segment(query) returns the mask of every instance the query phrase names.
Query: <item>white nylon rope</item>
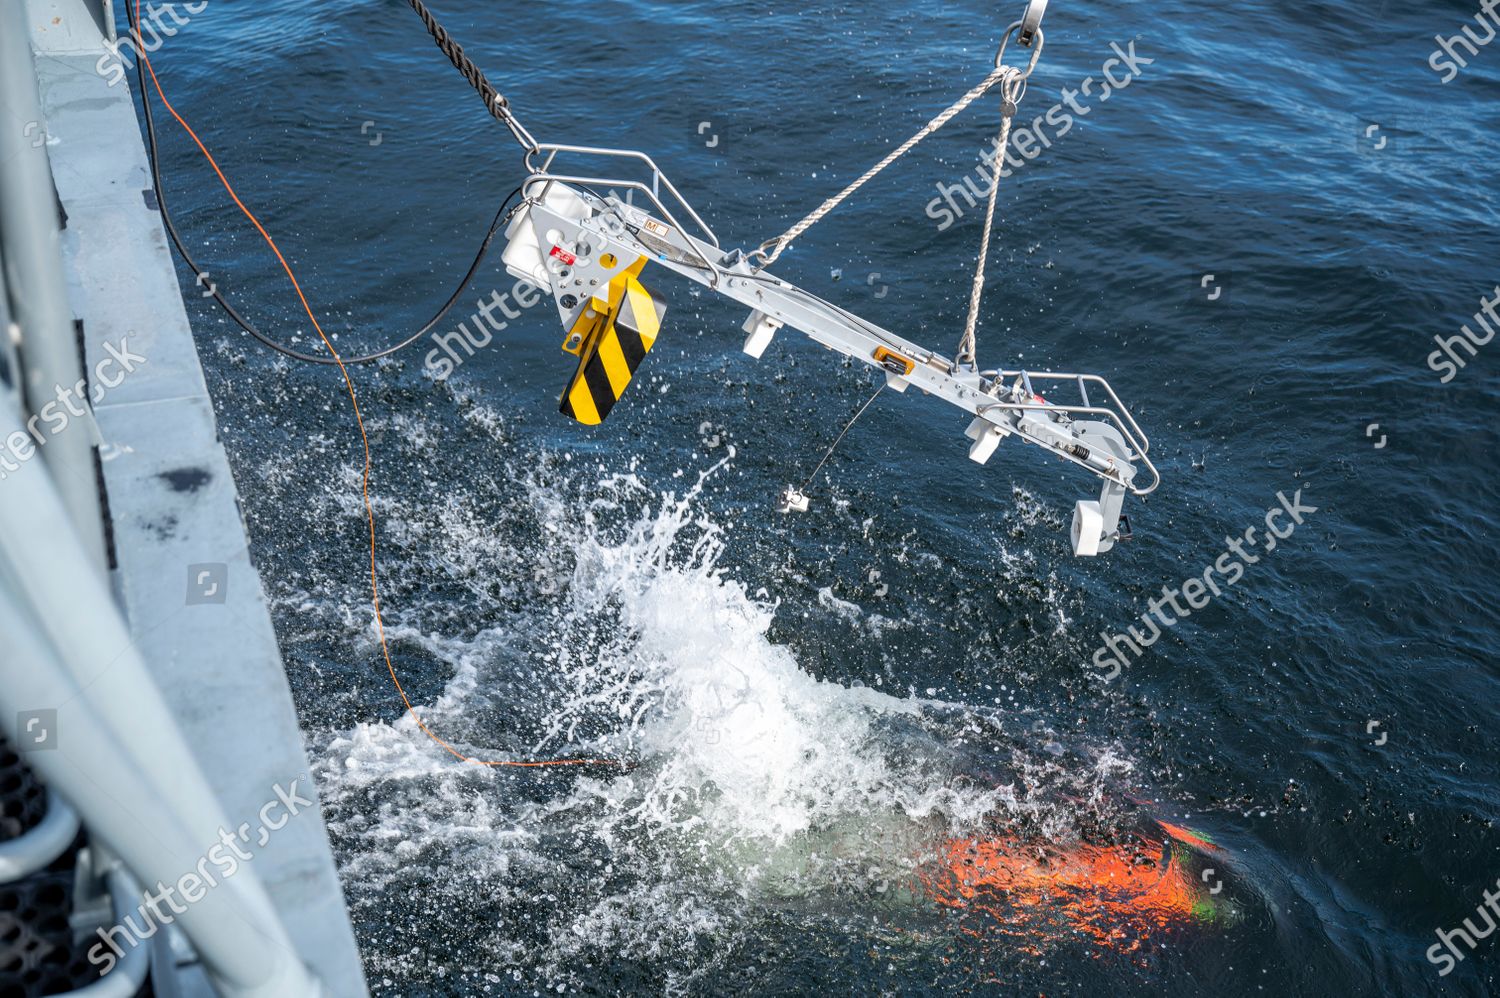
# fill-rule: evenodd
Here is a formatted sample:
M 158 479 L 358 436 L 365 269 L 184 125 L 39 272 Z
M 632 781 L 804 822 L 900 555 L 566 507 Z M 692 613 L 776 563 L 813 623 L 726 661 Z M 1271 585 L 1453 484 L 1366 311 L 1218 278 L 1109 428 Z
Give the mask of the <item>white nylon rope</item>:
M 839 193 L 825 202 L 781 236 L 762 244 L 751 256 L 759 258 L 761 262 L 757 269 L 763 269 L 775 261 L 789 244 L 845 201 L 867 183 L 918 145 L 1002 81 L 1006 81 L 1007 101 L 1014 101 L 1009 95 L 1024 83 L 1025 75 L 1013 67 L 999 66 L 982 81 L 932 120 L 905 143 Z
M 996 155 L 992 162 L 992 174 L 986 215 L 969 305 L 967 323 L 957 351 L 956 363 L 960 365 L 976 366 L 976 334 L 985 279 L 988 251 L 992 239 L 1000 179 L 1013 118 L 1024 84 L 1024 78 L 1019 73 L 1005 81 L 1002 91 L 1005 99 L 1002 110 L 1002 123 L 996 148 Z

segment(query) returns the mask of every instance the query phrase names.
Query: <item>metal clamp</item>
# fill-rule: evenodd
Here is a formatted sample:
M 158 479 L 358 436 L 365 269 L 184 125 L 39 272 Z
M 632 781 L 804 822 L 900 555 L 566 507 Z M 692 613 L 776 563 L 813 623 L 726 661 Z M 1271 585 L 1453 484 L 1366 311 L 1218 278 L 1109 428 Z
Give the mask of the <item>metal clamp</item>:
M 1047 6 L 1048 0 L 1030 0 L 1027 8 L 1020 23 L 1021 29 L 1017 36 L 1017 43 L 1024 48 L 1031 48 L 1034 40 L 1041 41 L 1040 25 Z

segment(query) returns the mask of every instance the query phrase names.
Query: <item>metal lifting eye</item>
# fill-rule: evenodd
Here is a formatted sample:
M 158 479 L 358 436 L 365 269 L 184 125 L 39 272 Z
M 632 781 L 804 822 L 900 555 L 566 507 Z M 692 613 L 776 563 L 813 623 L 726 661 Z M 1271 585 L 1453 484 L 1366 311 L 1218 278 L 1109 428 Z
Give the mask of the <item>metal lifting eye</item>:
M 1027 79 L 1035 69 L 1039 61 L 1045 40 L 1039 27 L 1032 38 L 1031 55 L 1028 65 L 1022 74 L 1022 79 Z M 997 70 L 1003 66 L 1005 53 L 1011 36 L 1022 28 L 1024 22 L 1016 21 L 1008 27 L 1000 45 L 995 62 L 995 66 Z

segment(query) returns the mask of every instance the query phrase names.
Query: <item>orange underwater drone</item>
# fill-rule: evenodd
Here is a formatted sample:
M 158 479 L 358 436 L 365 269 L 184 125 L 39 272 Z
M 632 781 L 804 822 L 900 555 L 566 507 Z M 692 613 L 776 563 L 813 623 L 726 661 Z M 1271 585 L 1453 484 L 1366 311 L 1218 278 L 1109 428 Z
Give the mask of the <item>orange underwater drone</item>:
M 1034 952 L 1042 941 L 1080 935 L 1103 947 L 1129 954 L 1140 949 L 1150 937 L 1223 921 L 1230 911 L 1220 897 L 1224 885 L 1211 861 L 1223 851 L 1205 836 L 1178 826 L 1152 819 L 1124 841 L 1105 844 L 1078 842 L 1063 844 L 1039 842 L 1009 833 L 987 838 L 969 838 L 949 841 L 934 860 L 917 871 L 922 892 L 939 904 L 963 915 L 966 932 L 1014 936 Z

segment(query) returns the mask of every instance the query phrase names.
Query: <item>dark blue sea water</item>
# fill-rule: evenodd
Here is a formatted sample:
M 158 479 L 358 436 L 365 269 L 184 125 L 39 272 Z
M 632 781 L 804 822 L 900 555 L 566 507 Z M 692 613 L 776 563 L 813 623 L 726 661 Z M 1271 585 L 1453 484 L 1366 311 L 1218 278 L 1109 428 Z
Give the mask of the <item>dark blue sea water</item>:
M 319 779 L 371 987 L 379 995 L 588 993 L 1492 994 L 1498 985 L 1486 895 L 1500 881 L 1496 624 L 1500 344 L 1481 347 L 1445 384 L 1427 360 L 1500 286 L 1500 43 L 1480 50 L 1449 84 L 1428 64 L 1437 36 L 1478 28 L 1476 3 L 1055 3 L 1021 118 L 1043 117 L 1033 159 L 1005 180 L 979 345 L 983 364 L 1106 375 L 1151 435 L 1164 486 L 1130 508 L 1136 539 L 1099 560 L 1069 556 L 1067 520 L 1093 482 L 1011 443 L 983 469 L 965 460 L 964 420 L 930 399 L 884 394 L 832 459 L 807 516 L 779 517 L 774 495 L 806 472 L 873 386 L 872 375 L 787 334 L 757 363 L 740 353 L 742 310 L 655 269 L 644 280 L 668 299 L 667 326 L 641 377 L 604 428 L 586 431 L 556 412 L 572 364 L 549 304 L 528 311 L 442 383 L 424 374 L 425 346 L 354 376 L 373 439 L 379 568 L 396 665 L 429 725 L 477 756 L 623 756 L 632 771 L 495 771 L 458 765 L 405 719 L 373 638 L 356 432 L 338 372 L 290 364 L 260 349 L 183 282 Z M 541 139 L 648 150 L 731 245 L 758 245 L 857 175 L 986 73 L 1012 8 L 978 3 L 435 2 L 436 12 Z M 398 0 L 211 4 L 154 57 L 165 85 L 285 250 L 341 350 L 370 350 L 414 329 L 453 288 L 497 204 L 521 179 L 518 152 Z M 807 235 L 774 271 L 908 337 L 949 352 L 961 332 L 980 223 L 977 210 L 947 226 L 940 190 L 970 177 L 999 122 L 986 99 Z M 169 119 L 162 123 L 167 193 L 199 258 L 247 315 L 307 350 L 316 342 L 279 267 Z M 1092 662 L 1102 637 L 1134 627 L 1163 589 L 1203 575 L 1239 536 L 1300 490 L 1306 522 L 1110 680 Z M 1158 893 L 1120 886 L 1115 849 L 1152 840 L 1162 820 L 1215 842 L 1135 864 Z M 494 253 L 445 331 L 513 283 Z M 1124 89 L 1100 89 L 1105 63 L 1133 44 L 1140 70 Z

